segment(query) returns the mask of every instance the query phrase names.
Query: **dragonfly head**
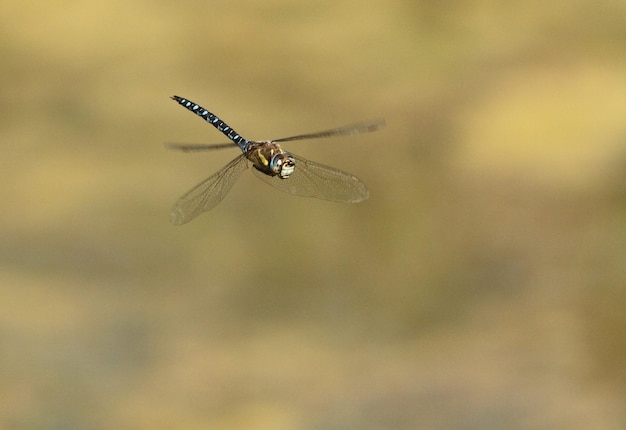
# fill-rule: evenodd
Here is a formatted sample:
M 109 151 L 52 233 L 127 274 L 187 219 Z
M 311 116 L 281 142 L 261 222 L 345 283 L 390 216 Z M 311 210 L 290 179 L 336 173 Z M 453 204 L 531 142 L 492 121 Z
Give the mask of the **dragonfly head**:
M 288 178 L 293 172 L 295 168 L 295 161 L 294 157 L 290 154 L 285 152 L 274 154 L 270 161 L 269 167 L 272 172 L 277 175 L 282 179 Z

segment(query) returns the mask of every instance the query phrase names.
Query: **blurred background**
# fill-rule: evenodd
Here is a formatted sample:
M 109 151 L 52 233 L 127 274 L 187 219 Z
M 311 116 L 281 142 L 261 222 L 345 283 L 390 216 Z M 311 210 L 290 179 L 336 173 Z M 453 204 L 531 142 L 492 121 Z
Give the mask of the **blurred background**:
M 626 429 L 626 3 L 622 1 L 348 1 L 71 1 L 29 2 L 4 0 L 1 15 L 0 183 L 0 428 L 5 429 L 590 429 Z M 188 155 L 164 149 L 164 141 L 222 143 L 225 137 L 168 98 L 175 93 L 211 109 L 248 139 L 268 139 L 321 130 L 369 118 L 386 117 L 387 127 L 378 133 L 319 141 L 293 142 L 285 149 L 360 176 L 370 189 L 370 200 L 355 206 L 296 197 L 274 190 L 246 171 L 219 207 L 179 228 L 168 224 L 169 208 L 178 197 L 239 154 L 237 149 Z

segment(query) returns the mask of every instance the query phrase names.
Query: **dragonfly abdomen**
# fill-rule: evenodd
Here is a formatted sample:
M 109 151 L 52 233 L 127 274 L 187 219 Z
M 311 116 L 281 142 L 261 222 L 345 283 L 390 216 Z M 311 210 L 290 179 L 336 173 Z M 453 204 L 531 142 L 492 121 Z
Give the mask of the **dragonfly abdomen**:
M 214 114 L 201 106 L 187 99 L 177 96 L 170 97 L 181 105 L 207 121 L 224 134 L 232 141 L 236 144 L 243 150 L 248 144 L 248 140 L 239 135 L 236 131 Z

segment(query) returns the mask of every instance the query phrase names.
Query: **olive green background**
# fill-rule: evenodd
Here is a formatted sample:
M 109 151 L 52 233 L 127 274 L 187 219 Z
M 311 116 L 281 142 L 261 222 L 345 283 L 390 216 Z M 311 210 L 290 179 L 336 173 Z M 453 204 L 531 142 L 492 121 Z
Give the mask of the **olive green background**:
M 0 428 L 5 429 L 550 429 L 626 429 L 626 4 L 622 1 L 316 1 L 66 1 L 32 2 L 4 0 L 0 17 L 1 76 L 0 123 Z M 225 137 L 169 99 L 175 93 L 210 108 L 248 139 L 267 139 L 320 130 L 364 119 L 384 117 L 388 126 L 376 134 L 285 144 L 285 149 L 357 175 L 370 187 L 370 200 L 354 205 L 294 197 L 270 188 L 247 171 L 219 207 L 180 228 L 168 224 L 169 208 L 180 195 L 238 155 L 238 149 L 188 155 L 166 150 L 163 142 L 225 142 Z

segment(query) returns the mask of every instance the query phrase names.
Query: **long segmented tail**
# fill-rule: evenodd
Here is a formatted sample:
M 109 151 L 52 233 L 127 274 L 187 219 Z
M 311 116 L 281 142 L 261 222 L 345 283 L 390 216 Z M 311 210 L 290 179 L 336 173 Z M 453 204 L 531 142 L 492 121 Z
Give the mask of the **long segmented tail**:
M 204 119 L 228 137 L 232 141 L 237 144 L 243 151 L 247 145 L 248 140 L 239 135 L 236 131 L 215 115 L 201 106 L 187 99 L 174 95 L 171 98 L 187 109 Z

